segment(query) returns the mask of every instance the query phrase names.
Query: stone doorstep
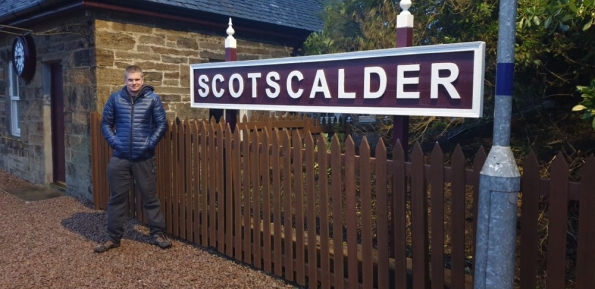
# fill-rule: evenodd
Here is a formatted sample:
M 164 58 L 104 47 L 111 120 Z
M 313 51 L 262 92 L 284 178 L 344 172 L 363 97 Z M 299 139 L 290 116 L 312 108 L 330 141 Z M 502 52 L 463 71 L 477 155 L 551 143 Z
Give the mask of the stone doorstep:
M 49 187 L 60 192 L 64 194 L 66 193 L 66 189 L 67 187 L 66 183 L 60 181 L 56 181 L 56 182 L 50 184 Z
M 394 258 L 389 258 L 389 283 L 394 287 L 393 281 L 394 277 L 395 263 Z M 372 249 L 372 257 L 374 276 L 377 276 L 378 251 L 376 249 Z M 450 288 L 451 280 L 451 270 L 445 268 L 444 271 L 445 286 Z M 358 249 L 357 254 L 359 270 L 361 273 L 363 256 L 362 255 L 362 248 L 359 243 L 357 246 Z M 347 245 L 343 244 L 344 266 L 344 272 L 347 273 L 348 264 L 347 255 Z M 465 277 L 465 288 L 473 288 L 473 276 L 466 274 Z M 412 259 L 407 257 L 407 274 L 409 279 L 413 273 Z M 332 265 L 332 256 L 334 255 L 333 240 L 329 238 L 329 253 L 331 258 L 328 263 Z M 320 236 L 316 236 L 316 241 L 317 259 L 320 260 Z M 305 256 L 307 256 L 308 240 L 307 232 L 304 232 L 304 238 Z M 270 223 L 271 233 L 271 245 L 274 241 L 274 223 Z M 292 240 L 294 251 L 295 252 L 296 245 L 295 228 Z M 284 231 L 283 225 L 281 226 L 281 231 L 282 245 L 283 247 Z M 262 235 L 263 221 L 261 221 L 260 232 Z M 271 259 L 274 260 L 274 250 L 271 255 Z M 334 274 L 330 273 L 331 281 L 333 278 Z M 304 272 L 308 272 L 307 264 Z M 285 259 L 283 255 L 283 264 Z M 296 264 L 294 260 L 294 269 Z M 431 275 L 431 267 L 429 270 Z M 242 219 L 242 226 L 243 224 L 243 217 Z M 377 287 L 377 284 L 373 285 Z
M 49 199 L 62 196 L 64 195 L 61 192 L 55 189 L 50 187 L 34 186 L 24 186 L 26 187 L 21 187 L 4 190 L 8 193 L 15 196 L 24 201 L 37 201 Z

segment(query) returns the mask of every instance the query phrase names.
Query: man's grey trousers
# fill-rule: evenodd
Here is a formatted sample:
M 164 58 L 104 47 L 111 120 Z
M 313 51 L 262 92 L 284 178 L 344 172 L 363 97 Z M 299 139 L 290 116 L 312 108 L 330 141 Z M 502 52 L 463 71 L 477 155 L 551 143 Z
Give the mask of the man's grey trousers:
M 156 163 L 155 158 L 139 161 L 132 161 L 115 157 L 111 157 L 107 170 L 107 175 L 110 188 L 110 198 L 108 202 L 107 227 L 109 238 L 114 242 L 119 243 L 124 234 L 124 224 L 128 207 L 128 196 L 133 180 L 140 191 L 151 236 L 159 232 L 165 232 L 165 221 L 163 215 L 160 210 L 160 201 L 157 194 L 156 171 Z

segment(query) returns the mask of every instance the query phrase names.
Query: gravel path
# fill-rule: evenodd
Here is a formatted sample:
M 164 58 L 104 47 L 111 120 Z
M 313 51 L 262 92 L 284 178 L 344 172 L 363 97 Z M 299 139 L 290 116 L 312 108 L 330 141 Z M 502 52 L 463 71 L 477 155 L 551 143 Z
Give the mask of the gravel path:
M 274 277 L 219 256 L 215 253 L 189 243 L 174 239 L 172 248 L 163 250 L 149 244 L 148 228 L 130 219 L 126 224 L 126 231 L 121 247 L 99 255 L 92 251 L 96 243 L 102 241 L 105 235 L 105 212 L 92 209 L 89 203 L 67 196 L 32 202 L 26 202 L 6 192 L 8 189 L 30 184 L 0 170 L 0 288 L 217 288 L 294 288 L 294 286 Z

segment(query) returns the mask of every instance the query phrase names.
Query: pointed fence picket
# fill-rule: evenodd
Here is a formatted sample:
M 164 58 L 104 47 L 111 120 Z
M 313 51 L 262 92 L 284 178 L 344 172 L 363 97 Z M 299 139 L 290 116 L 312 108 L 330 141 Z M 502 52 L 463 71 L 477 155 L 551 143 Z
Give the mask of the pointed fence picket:
M 595 220 L 595 176 L 595 157 L 591 155 L 581 169 L 581 176 L 586 176 L 582 178 L 580 186 L 579 199 L 580 204 L 579 213 L 580 218 L 579 221 L 577 254 L 577 270 L 576 274 L 577 288 L 592 288 L 595 283 L 595 257 L 595 227 L 591 222 Z
M 436 144 L 427 162 L 419 144 L 414 145 L 408 162 L 399 143 L 389 153 L 381 140 L 373 149 L 365 139 L 358 145 L 349 136 L 343 141 L 336 134 L 329 138 L 312 127 L 316 124 L 300 116 L 284 119 L 260 119 L 253 123 L 246 118 L 232 131 L 224 122 L 187 120 L 170 122 L 165 136 L 156 149 L 158 191 L 169 234 L 205 247 L 210 247 L 225 255 L 303 286 L 327 288 L 471 288 L 476 215 L 479 174 L 487 155 L 482 148 L 469 163 L 458 145 L 450 158 L 450 166 L 443 165 L 448 158 Z M 521 191 L 518 278 L 521 288 L 537 288 L 536 275 L 546 276 L 547 288 L 564 288 L 576 283 L 576 288 L 594 288 L 595 282 L 595 190 L 595 157 L 589 157 L 581 170 L 582 180 L 578 182 L 569 181 L 568 165 L 560 154 L 552 164 L 549 179 L 540 178 L 537 159 L 532 153 L 524 163 Z M 99 114 L 93 113 L 91 117 L 91 132 L 94 205 L 98 209 L 107 209 L 109 189 L 105 173 L 112 151 L 102 137 Z M 580 202 L 576 262 L 567 253 L 568 202 Z M 537 222 L 543 204 L 548 204 L 549 224 L 547 256 L 539 256 Z M 132 187 L 128 216 L 146 222 L 139 196 Z M 569 274 L 567 264 L 574 262 L 574 271 Z

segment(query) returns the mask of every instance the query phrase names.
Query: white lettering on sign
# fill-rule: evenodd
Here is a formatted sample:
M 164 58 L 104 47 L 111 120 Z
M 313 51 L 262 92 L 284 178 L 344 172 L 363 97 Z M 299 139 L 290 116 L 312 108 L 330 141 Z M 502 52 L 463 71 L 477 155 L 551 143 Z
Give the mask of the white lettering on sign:
M 386 72 L 380 67 L 365 67 L 364 72 L 364 82 L 363 95 L 364 99 L 375 99 L 381 97 L 384 93 L 386 89 L 387 83 L 387 79 Z M 374 92 L 371 91 L 371 74 L 375 74 L 378 75 L 379 81 L 379 87 L 378 91 Z
M 224 77 L 220 74 L 218 74 L 213 77 L 212 89 L 214 96 L 218 98 L 222 97 L 225 91 L 224 89 L 217 90 L 217 81 L 222 82 L 224 82 Z
M 411 65 L 399 65 L 397 68 L 397 80 L 396 99 L 419 99 L 420 95 L 419 91 L 405 91 L 404 89 L 405 85 L 410 84 L 419 84 L 419 77 L 413 77 L 405 78 L 405 72 L 417 72 L 421 69 L 419 64 L 413 64 Z
M 356 97 L 356 93 L 354 92 L 345 92 L 345 69 L 339 69 L 338 72 L 338 93 L 337 97 L 340 99 L 355 99 Z
M 241 109 L 281 111 L 403 115 L 465 117 L 481 117 L 483 108 L 485 61 L 485 42 L 470 42 L 397 48 L 309 56 L 194 64 L 190 65 L 190 81 L 191 107 L 196 108 Z
M 247 77 L 250 79 L 252 79 L 252 98 L 257 98 L 257 82 L 259 78 L 261 78 L 262 73 L 248 73 Z
M 317 70 L 316 74 L 309 98 L 314 98 L 317 92 L 321 92 L 324 94 L 324 98 L 331 98 L 331 96 L 329 88 L 327 83 L 325 74 L 323 69 L 318 69 L 320 70 Z
M 451 98 L 455 99 L 459 99 L 461 98 L 459 94 L 452 83 L 457 80 L 459 75 L 459 71 L 458 66 L 453 63 L 432 63 L 431 82 L 431 99 L 438 99 L 438 85 L 443 85 L 448 92 Z M 440 78 L 440 70 L 450 70 L 450 75 L 444 78 Z
M 293 91 L 292 85 L 293 79 L 293 78 L 297 78 L 298 81 L 302 81 L 304 78 L 303 74 L 299 71 L 295 70 L 288 74 L 286 85 L 288 93 L 291 98 L 296 99 L 300 98 L 303 92 L 303 89 L 298 89 L 297 92 Z
M 274 71 L 272 71 L 267 74 L 266 80 L 267 78 L 267 83 L 270 87 L 266 89 L 266 93 L 269 98 L 277 98 L 281 92 L 279 84 L 277 82 L 280 78 L 280 74 Z
M 359 91 L 346 91 L 345 68 L 337 69 L 337 90 L 331 93 L 324 68 L 317 70 L 309 92 L 309 99 L 316 98 L 320 92 L 325 99 L 330 99 L 334 97 L 341 99 L 355 99 L 360 96 L 366 99 L 377 99 L 383 97 L 388 87 L 387 74 L 384 68 L 378 66 L 364 67 L 363 78 L 363 85 Z M 459 67 L 454 63 L 432 63 L 430 77 L 430 99 L 437 99 L 440 86 L 444 87 L 450 99 L 462 99 L 454 84 L 459 76 Z M 306 90 L 302 88 L 297 88 L 306 78 L 300 70 L 293 70 L 286 76 L 284 88 L 280 83 L 281 77 L 277 71 L 269 71 L 265 76 L 266 87 L 265 91 L 268 98 L 274 99 L 278 97 L 284 92 L 292 99 L 298 99 L 302 97 Z M 407 72 L 418 75 L 421 69 L 419 64 L 396 65 L 396 85 L 395 90 L 397 99 L 420 99 L 420 91 L 406 90 L 406 85 L 420 85 L 420 78 L 416 76 L 406 76 Z M 209 78 L 206 74 L 198 76 L 198 94 L 205 99 L 211 92 L 217 98 L 221 98 L 225 93 L 224 85 L 225 79 L 222 74 L 215 74 L 212 80 L 211 86 L 209 86 Z M 229 77 L 228 88 L 229 94 L 234 98 L 240 98 L 244 93 L 244 77 L 239 73 L 234 73 Z M 258 72 L 250 72 L 246 76 L 251 84 L 251 98 L 258 98 L 258 88 L 261 83 L 262 73 Z M 357 81 L 357 79 L 351 79 L 348 81 Z M 441 73 L 447 76 L 440 77 Z M 373 81 L 378 85 L 372 85 Z
M 198 90 L 199 95 L 204 98 L 205 97 L 207 97 L 209 93 L 209 87 L 207 83 L 209 80 L 208 76 L 204 75 L 200 75 L 198 79 L 198 83 L 201 88 L 201 89 Z
M 244 88 L 244 84 L 243 79 L 241 75 L 237 73 L 235 73 L 230 77 L 229 84 L 229 91 L 232 97 L 235 98 L 239 98 L 243 93 Z M 234 86 L 234 81 L 238 82 L 238 89 L 236 92 Z

